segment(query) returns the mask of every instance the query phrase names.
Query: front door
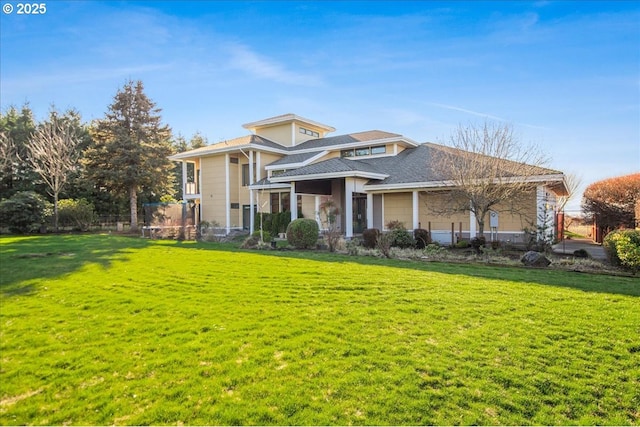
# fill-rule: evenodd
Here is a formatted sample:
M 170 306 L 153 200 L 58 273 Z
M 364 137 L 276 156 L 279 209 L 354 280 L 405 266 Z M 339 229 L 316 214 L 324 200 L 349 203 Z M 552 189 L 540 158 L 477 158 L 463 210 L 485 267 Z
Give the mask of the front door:
M 353 234 L 361 234 L 363 230 L 367 228 L 367 195 L 363 193 L 353 193 Z

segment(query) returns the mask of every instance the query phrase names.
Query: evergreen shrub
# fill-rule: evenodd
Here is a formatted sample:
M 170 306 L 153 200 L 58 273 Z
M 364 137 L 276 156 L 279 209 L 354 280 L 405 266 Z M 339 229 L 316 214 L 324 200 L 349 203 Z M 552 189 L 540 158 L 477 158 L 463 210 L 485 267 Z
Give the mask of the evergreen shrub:
M 286 230 L 287 238 L 288 243 L 298 249 L 302 249 L 315 247 L 319 236 L 319 228 L 317 223 L 315 220 L 311 219 L 300 218 L 290 222 Z
M 47 219 L 51 214 L 51 204 L 38 194 L 32 191 L 15 193 L 11 198 L 0 201 L 0 223 L 8 228 L 10 232 L 21 234 L 37 231 L 46 223 Z

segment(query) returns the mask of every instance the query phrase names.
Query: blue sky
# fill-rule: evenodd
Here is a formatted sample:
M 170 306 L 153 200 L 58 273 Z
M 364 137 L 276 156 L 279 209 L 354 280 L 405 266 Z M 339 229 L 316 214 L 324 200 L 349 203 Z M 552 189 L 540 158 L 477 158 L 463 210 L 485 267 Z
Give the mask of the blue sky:
M 213 142 L 245 135 L 241 124 L 285 113 L 293 113 L 336 127 L 336 134 L 376 129 L 399 133 L 419 142 L 446 142 L 455 126 L 489 120 L 513 124 L 517 135 L 526 143 L 538 144 L 551 159 L 550 167 L 582 176 L 584 186 L 594 181 L 640 171 L 640 3 L 631 1 L 500 2 L 369 2 L 97 1 L 45 1 L 45 15 L 17 15 L 18 1 L 0 1 L 15 7 L 11 14 L 0 13 L 0 102 L 3 109 L 29 102 L 37 118 L 43 118 L 52 102 L 59 109 L 75 107 L 86 121 L 103 117 L 117 90 L 129 79 L 144 81 L 147 94 L 162 108 L 163 121 L 187 138 L 198 130 Z M 568 208 L 579 209 L 579 196 Z

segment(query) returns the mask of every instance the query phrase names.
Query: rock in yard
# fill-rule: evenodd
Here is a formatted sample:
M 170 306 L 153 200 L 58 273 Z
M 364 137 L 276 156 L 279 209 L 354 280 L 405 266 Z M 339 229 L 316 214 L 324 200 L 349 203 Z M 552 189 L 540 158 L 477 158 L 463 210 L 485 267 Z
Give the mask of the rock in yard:
M 528 266 L 539 267 L 546 267 L 551 264 L 551 261 L 548 259 L 541 253 L 534 251 L 528 251 L 522 256 L 521 261 L 524 265 Z

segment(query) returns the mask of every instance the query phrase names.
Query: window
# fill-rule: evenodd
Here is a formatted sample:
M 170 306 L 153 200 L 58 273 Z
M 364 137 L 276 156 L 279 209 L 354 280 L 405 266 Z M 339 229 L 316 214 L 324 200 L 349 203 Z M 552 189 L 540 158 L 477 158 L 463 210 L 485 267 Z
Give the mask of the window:
M 238 158 L 236 157 L 230 157 L 230 163 L 233 164 L 238 164 L 239 162 Z
M 371 147 L 371 153 L 372 155 L 379 154 L 385 154 L 386 152 L 386 146 L 384 145 L 380 145 L 382 146 L 377 146 Z
M 230 206 L 231 209 L 239 209 L 239 203 L 231 203 Z
M 242 186 L 248 186 L 249 184 L 249 165 L 247 164 L 243 165 L 242 166 Z
M 319 137 L 319 133 L 311 130 L 300 127 L 299 129 L 300 133 L 316 137 L 316 138 Z
M 386 153 L 386 145 L 376 146 L 366 147 L 354 149 L 342 150 L 341 153 L 341 157 L 357 157 L 373 155 Z
M 276 213 L 280 212 L 280 193 L 272 193 L 270 194 L 271 208 L 271 213 Z
M 251 182 L 255 182 L 256 178 L 256 166 L 254 162 L 253 169 L 253 181 L 250 181 L 249 166 L 249 164 L 243 164 L 242 167 L 242 186 L 246 186 L 250 185 Z
M 290 193 L 286 192 L 287 193 L 280 193 L 281 195 L 281 203 L 282 207 L 281 212 L 290 211 Z

